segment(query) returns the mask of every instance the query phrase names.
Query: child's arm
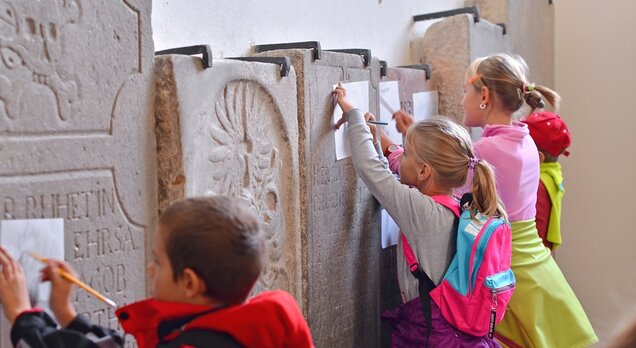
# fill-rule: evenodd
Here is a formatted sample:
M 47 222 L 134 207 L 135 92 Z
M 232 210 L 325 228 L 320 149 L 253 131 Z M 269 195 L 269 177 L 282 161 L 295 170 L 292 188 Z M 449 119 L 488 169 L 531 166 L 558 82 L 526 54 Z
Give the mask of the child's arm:
M 352 160 L 356 171 L 372 194 L 394 219 L 409 239 L 409 233 L 415 233 L 419 226 L 425 225 L 435 205 L 433 200 L 425 196 L 418 189 L 412 189 L 396 180 L 392 173 L 382 162 L 373 145 L 373 140 L 368 130 L 364 116 L 359 110 L 354 108 L 345 98 L 346 93 L 343 87 L 339 85 L 334 92 L 341 107 L 345 112 L 342 119 L 338 120 L 337 127 L 345 122 L 349 122 L 348 135 L 350 143 Z
M 114 331 L 94 325 L 77 315 L 73 309 L 66 314 L 72 316 L 62 325 L 62 329 L 57 329 L 57 323 L 45 312 L 37 308 L 32 310 L 28 297 L 26 282 L 21 266 L 8 253 L 4 248 L 0 247 L 0 263 L 2 267 L 0 274 L 0 301 L 5 311 L 5 315 L 12 325 L 10 336 L 14 347 L 21 343 L 26 346 L 35 348 L 58 347 L 72 347 L 87 346 L 97 341 L 104 342 L 109 341 L 114 346 L 123 346 L 123 340 Z M 59 290 L 56 286 L 52 286 L 52 299 Z M 51 307 L 55 312 L 55 305 L 51 302 Z M 70 288 L 70 286 L 62 284 L 57 284 Z M 70 307 L 70 289 L 68 295 Z M 57 275 L 60 280 L 65 281 Z

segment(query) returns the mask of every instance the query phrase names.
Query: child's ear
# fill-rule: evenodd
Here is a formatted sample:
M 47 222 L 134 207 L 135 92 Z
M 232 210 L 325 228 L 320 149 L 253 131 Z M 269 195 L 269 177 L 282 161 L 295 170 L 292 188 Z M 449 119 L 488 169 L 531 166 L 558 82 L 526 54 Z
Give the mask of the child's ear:
M 200 295 L 205 293 L 207 289 L 205 283 L 193 270 L 189 268 L 185 268 L 182 275 L 181 280 L 182 284 L 184 288 L 184 294 L 189 298 L 194 298 Z
M 430 166 L 426 163 L 422 163 L 422 164 L 418 172 L 418 176 L 419 182 L 425 182 L 430 179 L 430 178 L 432 174 L 432 170 Z
M 545 160 L 545 154 L 541 151 L 538 152 L 539 155 L 540 163 L 543 163 Z
M 486 86 L 482 86 L 481 89 L 481 93 L 482 97 L 481 99 L 482 103 L 486 103 L 490 102 L 490 93 L 489 89 Z

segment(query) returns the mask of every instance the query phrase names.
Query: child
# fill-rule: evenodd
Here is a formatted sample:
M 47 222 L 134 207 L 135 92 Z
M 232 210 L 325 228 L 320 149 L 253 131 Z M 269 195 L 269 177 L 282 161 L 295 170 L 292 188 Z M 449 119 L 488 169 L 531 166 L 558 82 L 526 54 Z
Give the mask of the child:
M 293 298 L 283 291 L 264 292 L 246 301 L 248 295 L 261 272 L 265 252 L 260 223 L 247 204 L 236 198 L 218 197 L 189 198 L 176 203 L 166 209 L 160 218 L 155 234 L 152 260 L 148 271 L 152 281 L 153 298 L 119 308 L 116 313 L 123 329 L 134 336 L 139 347 L 313 347 L 309 329 Z M 11 335 L 14 344 L 25 343 L 32 347 L 49 347 L 90 345 L 90 340 L 97 341 L 108 339 L 121 346 L 122 340 L 114 332 L 91 325 L 77 315 L 71 303 L 71 286 L 58 275 L 57 268 L 72 271 L 68 265 L 60 261 L 51 261 L 44 271 L 44 277 L 52 282 L 51 308 L 63 329 L 56 330 L 54 321 L 44 312 L 30 310 L 23 300 L 11 300 L 25 295 L 23 289 L 1 290 L 2 300 L 8 318 L 13 324 Z M 8 285 L 7 280 L 19 280 L 21 274 L 20 267 L 3 251 L 0 258 L 4 270 L 16 275 L 0 279 L 0 289 Z M 5 299 L 6 294 L 17 294 Z
M 464 185 L 470 166 L 477 174 L 473 183 L 474 200 L 471 209 L 479 207 L 479 211 L 486 215 L 505 215 L 496 193 L 492 171 L 487 162 L 473 158 L 470 137 L 462 127 L 444 118 L 434 118 L 414 125 L 406 135 L 404 152 L 399 163 L 400 181 L 398 182 L 388 168 L 379 148 L 374 147 L 373 139 L 365 120 L 371 114 L 364 116 L 346 100 L 346 90 L 339 85 L 334 92 L 344 113 L 342 119 L 337 122 L 337 128 L 345 122 L 349 122 L 348 131 L 352 158 L 355 169 L 373 195 L 394 219 L 409 242 L 420 265 L 436 286 L 440 283 L 455 253 L 456 238 L 455 216 L 452 211 L 434 201 L 431 196 L 439 195 L 452 196 L 453 189 Z M 404 259 L 402 240 L 398 240 L 398 279 L 404 304 L 382 318 L 393 325 L 392 338 L 392 347 L 424 347 L 427 342 L 425 321 L 418 289 L 418 281 L 411 273 Z M 432 321 L 428 343 L 430 347 L 499 347 L 495 340 L 486 336 L 476 337 L 465 334 L 451 326 L 441 315 L 438 307 L 431 300 Z
M 569 153 L 565 150 L 570 146 L 571 140 L 570 133 L 565 123 L 559 116 L 549 112 L 538 112 L 530 115 L 523 121 L 528 127 L 531 136 L 539 150 L 540 170 L 540 180 L 537 194 L 536 213 L 536 223 L 538 232 L 545 246 L 554 252 L 562 242 L 560 230 L 561 202 L 564 193 L 562 167 L 558 162 L 558 156 L 562 154 L 568 157 Z
M 474 144 L 475 156 L 491 163 L 495 170 L 497 187 L 510 218 L 512 229 L 512 268 L 517 281 L 516 290 L 509 304 L 507 313 L 495 332 L 500 342 L 511 347 L 581 347 L 588 346 L 599 341 L 584 311 L 560 270 L 538 236 L 535 223 L 537 190 L 539 183 L 539 158 L 537 149 L 526 125 L 512 120 L 512 114 L 521 108 L 525 102 L 531 107 L 531 113 L 544 106 L 543 98 L 556 107 L 559 96 L 548 88 L 527 82 L 527 67 L 523 60 L 502 53 L 473 61 L 466 74 L 465 93 L 462 103 L 465 114 L 465 125 L 471 127 L 484 127 L 483 137 Z

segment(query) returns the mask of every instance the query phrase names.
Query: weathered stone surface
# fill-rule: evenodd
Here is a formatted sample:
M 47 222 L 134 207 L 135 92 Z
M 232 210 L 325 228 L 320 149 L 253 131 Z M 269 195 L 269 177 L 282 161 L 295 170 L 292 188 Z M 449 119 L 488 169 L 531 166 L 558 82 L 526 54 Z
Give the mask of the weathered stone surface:
M 296 93 L 296 76 L 292 69 L 287 77 L 280 77 L 278 65 L 228 60 L 215 60 L 213 68 L 203 69 L 200 59 L 186 56 L 164 56 L 156 58 L 156 106 L 158 154 L 160 208 L 164 208 L 174 200 L 208 194 L 218 194 L 243 198 L 249 201 L 263 221 L 268 250 L 268 261 L 254 292 L 266 289 L 283 289 L 293 294 L 302 303 L 301 288 L 298 138 Z
M 377 114 L 379 74 L 379 62 L 374 58 L 369 67 L 365 67 L 361 56 L 323 51 L 320 60 L 313 60 L 311 50 L 280 50 L 260 54 L 272 56 L 289 56 L 297 72 L 299 132 L 300 136 L 301 216 L 303 291 L 306 295 L 305 311 L 317 347 L 379 347 L 380 241 L 380 218 L 378 205 L 356 174 L 350 158 L 336 162 L 332 115 L 333 101 L 331 94 L 332 86 L 340 81 L 370 80 L 370 111 Z
M 468 67 L 474 59 L 496 53 L 509 51 L 507 37 L 502 34 L 502 28 L 484 20 L 474 24 L 473 16 L 465 14 L 447 18 L 430 26 L 426 32 L 424 37 L 411 42 L 411 49 L 417 62 L 431 64 L 433 69 L 432 76 L 432 82 L 439 92 L 439 113 L 448 116 L 459 122 L 463 121 L 463 110 L 460 103 L 463 97 L 465 76 Z
M 555 46 L 554 36 L 555 28 L 555 7 L 548 1 L 502 0 L 466 0 L 466 6 L 478 6 L 482 17 L 490 22 L 506 24 L 510 43 L 510 51 L 523 57 L 530 69 L 531 80 L 538 84 L 554 88 Z
M 0 4 L 3 22 L 0 28 L 0 152 L 0 204 L 2 219 L 65 218 L 65 257 L 77 270 L 81 279 L 120 305 L 145 297 L 145 250 L 149 226 L 156 216 L 156 166 L 151 74 L 153 51 L 149 2 L 140 0 L 99 2 L 75 0 L 24 1 L 18 0 L 2 0 Z M 75 306 L 97 323 L 116 328 L 114 310 L 80 289 L 75 299 Z M 10 347 L 7 322 L 2 317 L 1 347 Z

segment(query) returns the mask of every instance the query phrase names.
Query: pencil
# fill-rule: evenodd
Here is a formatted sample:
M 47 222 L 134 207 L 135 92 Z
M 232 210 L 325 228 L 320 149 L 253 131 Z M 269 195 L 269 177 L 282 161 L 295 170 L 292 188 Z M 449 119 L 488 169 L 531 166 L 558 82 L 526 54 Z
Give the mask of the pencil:
M 115 302 L 107 298 L 80 280 L 75 277 L 71 274 L 60 268 L 58 269 L 60 276 L 70 282 L 74 283 L 89 293 L 96 297 L 100 300 L 113 307 L 117 307 Z M 48 260 L 33 252 L 28 253 L 36 260 L 46 264 Z
M 387 122 L 377 121 L 372 121 L 371 120 L 367 121 L 368 124 L 383 125 L 388 125 L 388 123 Z

